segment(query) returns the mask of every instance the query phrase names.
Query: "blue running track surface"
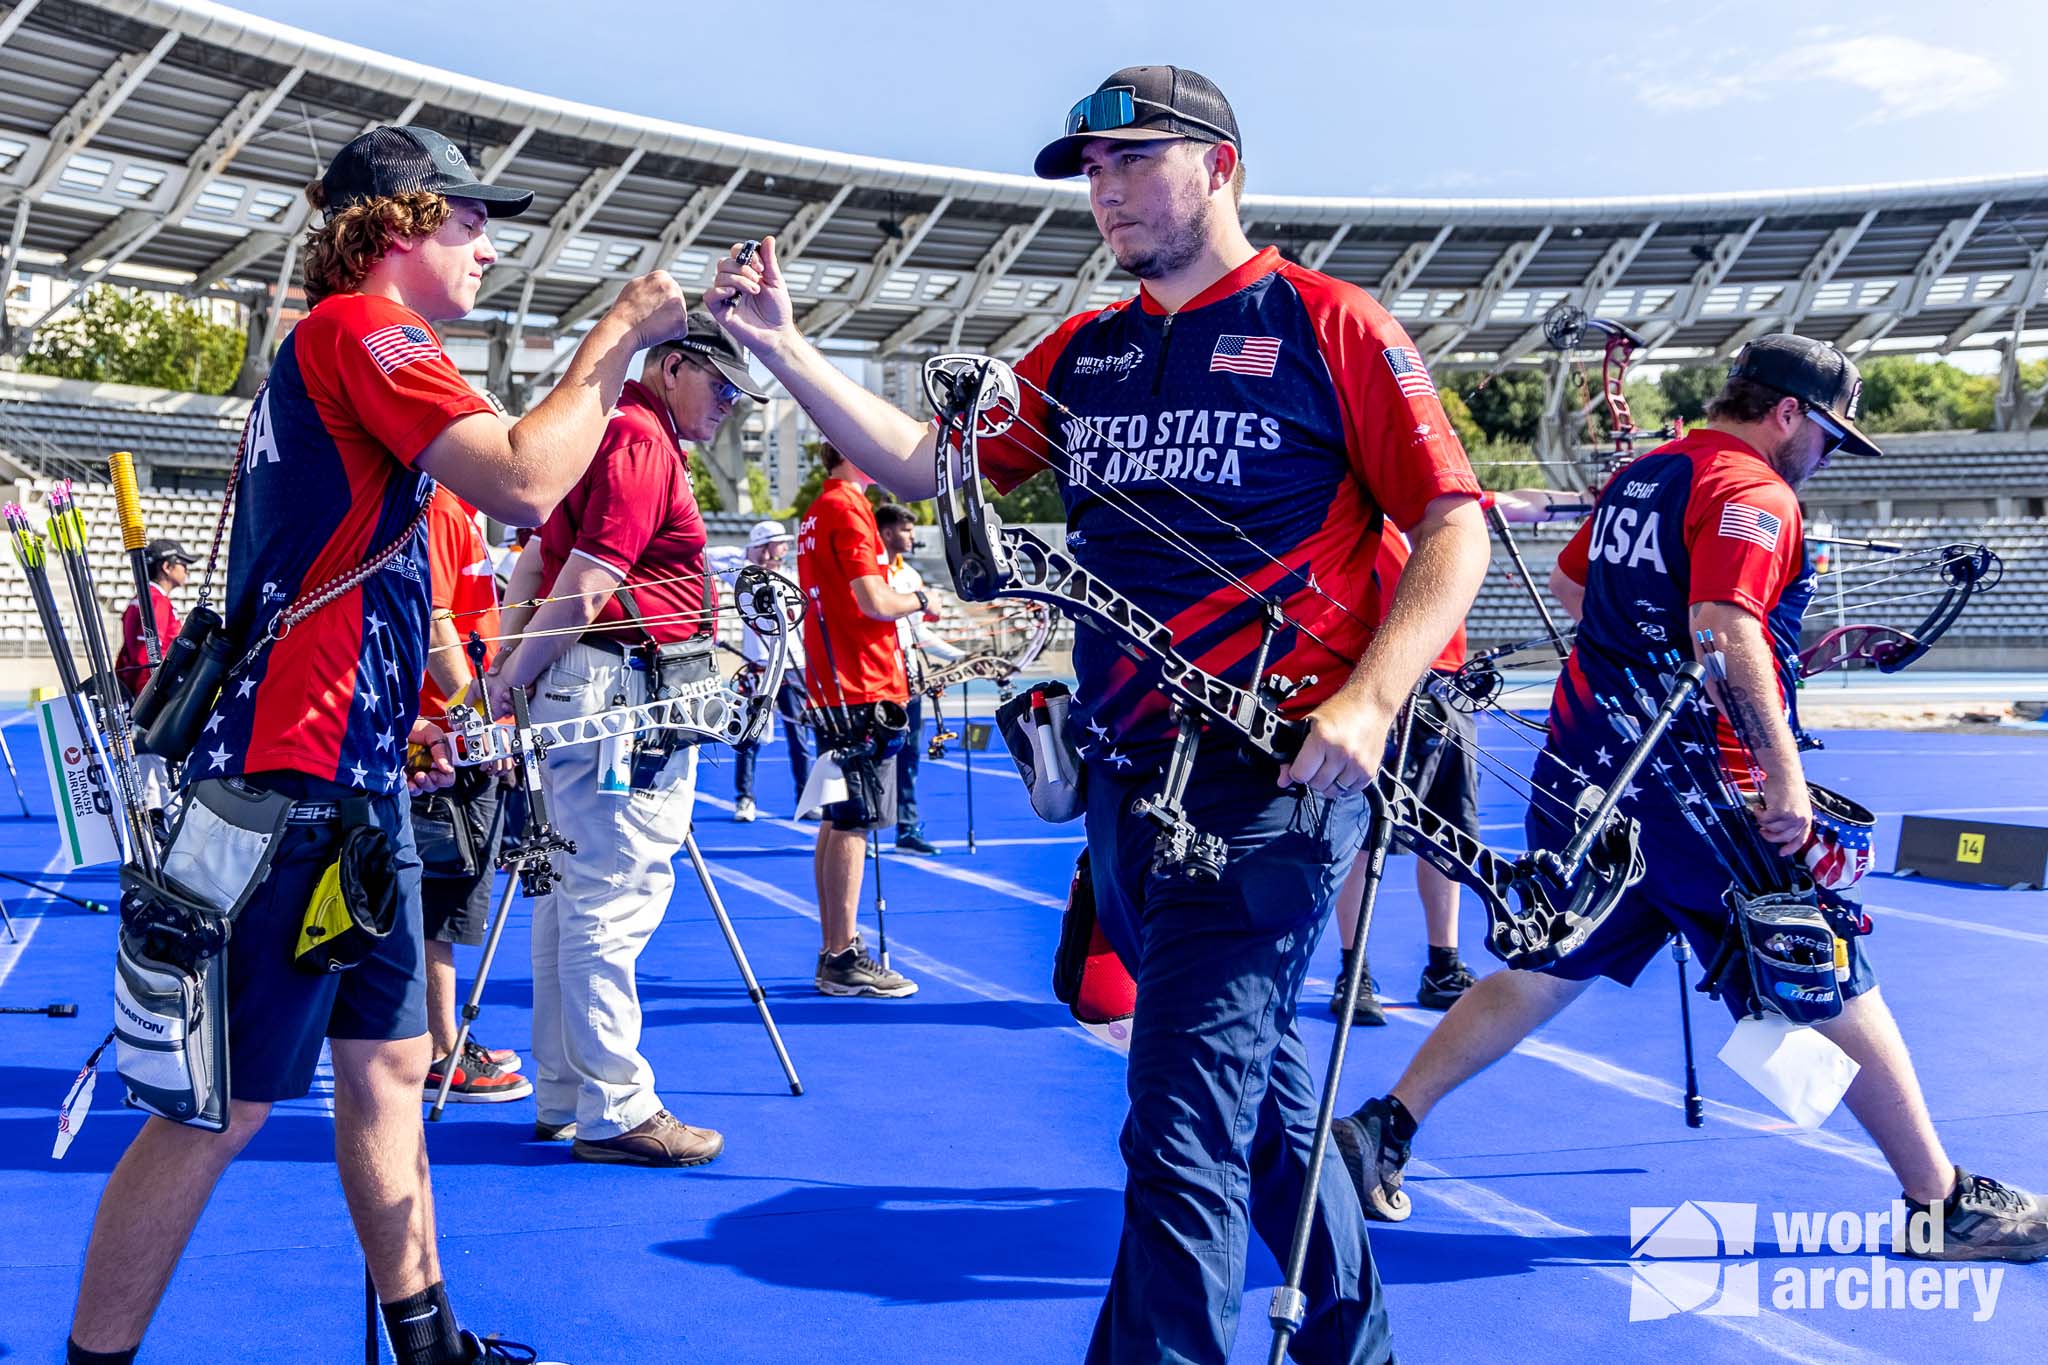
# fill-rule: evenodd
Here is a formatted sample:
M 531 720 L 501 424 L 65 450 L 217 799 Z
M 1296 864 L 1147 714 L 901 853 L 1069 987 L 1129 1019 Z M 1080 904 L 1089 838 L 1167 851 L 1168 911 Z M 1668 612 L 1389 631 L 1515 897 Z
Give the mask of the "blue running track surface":
M 732 824 L 729 760 L 704 769 L 697 834 L 806 1087 L 793 1098 L 686 862 L 671 915 L 640 963 L 647 1050 L 671 1110 L 728 1138 L 715 1164 L 682 1172 L 585 1165 L 531 1139 L 532 1101 L 454 1107 L 429 1132 L 446 1280 L 464 1326 L 539 1344 L 544 1358 L 593 1365 L 657 1362 L 1079 1361 L 1111 1263 L 1121 1216 L 1122 1057 L 1078 1028 L 1049 994 L 1049 964 L 1080 830 L 1037 822 L 1000 754 L 973 755 L 977 854 L 966 853 L 966 775 L 959 751 L 922 767 L 920 800 L 942 858 L 884 857 L 891 962 L 923 986 L 907 1001 L 826 999 L 813 993 L 812 827 L 787 820 L 792 794 L 779 748 L 761 761 L 762 820 Z M 1871 1270 L 1869 1251 L 1780 1249 L 1777 1224 L 1789 1214 L 1886 1212 L 1899 1187 L 1845 1111 L 1811 1134 L 1794 1129 L 1714 1057 L 1729 1028 L 1719 1004 L 1695 1001 L 1707 1127 L 1684 1127 L 1674 967 L 1661 958 L 1632 992 L 1602 982 L 1560 1020 L 1440 1105 L 1416 1140 L 1411 1221 L 1372 1229 L 1403 1362 L 2038 1360 L 2048 1329 L 2048 1265 L 1994 1268 L 1917 1285 L 1925 1306 L 1843 1306 L 1837 1272 Z M 57 1102 L 108 1025 L 114 919 L 4 884 L 21 942 L 0 942 L 0 1005 L 77 1001 L 77 1019 L 0 1015 L 0 1360 L 59 1361 L 95 1199 L 139 1119 L 123 1107 L 109 1057 L 88 1124 L 63 1162 L 50 1160 Z M 2048 1053 L 2042 1037 L 2048 895 L 1873 877 L 1864 887 L 1878 926 L 1869 945 L 1945 1142 L 1964 1167 L 2035 1189 L 2048 1186 Z M 362 1267 L 334 1174 L 328 1097 L 318 1090 L 277 1111 L 219 1188 L 153 1324 L 142 1361 L 354 1361 L 362 1354 Z M 1881 813 L 1879 867 L 1889 869 L 1899 813 L 1913 810 L 2048 824 L 2048 749 L 2031 737 L 1837 732 L 1808 771 Z M 1341 1098 L 1346 1109 L 1389 1086 L 1439 1016 L 1409 1004 L 1425 952 L 1409 857 L 1393 860 L 1369 947 L 1391 1023 L 1355 1034 Z M 516 901 L 478 1031 L 488 1045 L 526 1050 L 530 1025 L 529 904 Z M 52 865 L 56 834 L 30 728 L 8 730 L 37 817 L 0 817 L 0 869 L 33 875 Z M 1631 1209 L 1681 1210 L 1671 1228 L 1698 1220 L 1701 1201 L 1728 1255 L 1675 1263 L 1631 1235 Z M 1264 1360 L 1274 1258 L 1255 1248 L 1235 1361 Z M 1336 945 L 1326 937 L 1303 1011 L 1312 1048 L 1327 1051 Z M 1483 787 L 1488 840 L 1519 848 L 1521 810 L 1506 780 Z M 1479 911 L 1466 897 L 1462 933 L 1475 970 L 1487 971 Z M 109 868 L 67 878 L 67 891 L 112 902 Z M 1772 1298 L 1817 1287 L 1819 1304 L 1774 1311 Z M 1911 1300 L 1915 1262 L 1898 1261 L 1894 1298 Z M 1742 1245 L 1742 1206 L 1754 1205 L 1754 1252 Z M 1495 749 L 1528 758 L 1514 738 L 1494 732 Z M 1739 1312 L 1754 1281 L 1763 1311 Z M 476 954 L 457 954 L 465 992 Z

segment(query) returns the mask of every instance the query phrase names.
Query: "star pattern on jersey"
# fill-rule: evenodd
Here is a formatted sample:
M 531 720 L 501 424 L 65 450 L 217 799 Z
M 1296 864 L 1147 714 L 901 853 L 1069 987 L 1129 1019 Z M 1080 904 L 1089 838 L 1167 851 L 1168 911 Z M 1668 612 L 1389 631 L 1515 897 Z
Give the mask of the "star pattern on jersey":
M 381 640 L 381 635 L 387 624 L 373 611 L 367 618 L 366 622 L 372 634 L 373 640 Z
M 379 732 L 376 737 L 379 750 L 388 748 L 395 742 L 395 735 L 387 728 Z
M 369 710 L 375 712 L 381 704 L 381 697 L 375 690 L 366 683 L 362 690 L 362 695 L 365 699 Z
M 232 755 L 224 746 L 217 746 L 212 750 L 206 752 L 213 771 L 219 771 L 224 770 Z
M 251 696 L 258 684 L 254 678 L 245 678 L 238 684 L 237 695 L 238 700 L 246 699 Z
M 349 769 L 357 787 L 366 789 L 368 780 L 368 774 L 366 769 L 361 763 L 357 763 Z
M 1705 795 L 1698 787 L 1691 787 L 1681 792 L 1680 797 L 1684 804 L 1688 806 L 1705 806 L 1709 804 Z
M 1113 747 L 1108 756 L 1108 761 L 1120 769 L 1127 769 L 1132 766 L 1132 760 Z
M 224 720 L 224 714 L 216 709 L 210 716 L 203 729 L 204 734 L 213 734 Z
M 1706 747 L 1696 741 L 1688 740 L 1681 740 L 1682 753 L 1688 755 L 1702 755 L 1707 752 Z
M 1613 756 L 1603 747 L 1595 751 L 1593 757 L 1602 767 L 1611 765 Z
M 402 771 L 399 769 L 393 769 L 387 772 L 386 776 L 387 788 L 396 789 L 402 777 Z
M 1622 800 L 1634 800 L 1640 793 L 1640 787 L 1632 780 L 1624 787 Z
M 1109 736 L 1108 730 L 1097 722 L 1092 719 L 1086 723 L 1086 727 L 1091 736 L 1099 741 L 1107 740 Z
M 399 677 L 399 667 L 396 659 L 387 655 L 383 661 L 383 672 L 390 681 L 395 684 Z

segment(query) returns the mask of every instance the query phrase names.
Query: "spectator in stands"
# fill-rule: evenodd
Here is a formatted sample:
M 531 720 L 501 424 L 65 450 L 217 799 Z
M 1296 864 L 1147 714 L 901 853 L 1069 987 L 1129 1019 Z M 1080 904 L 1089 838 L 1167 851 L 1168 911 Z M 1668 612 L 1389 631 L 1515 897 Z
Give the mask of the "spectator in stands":
M 415 795 L 412 813 L 420 860 L 428 1026 L 435 1060 L 425 1078 L 426 1097 L 435 1098 L 451 1069 L 450 1102 L 483 1103 L 518 1100 L 532 1094 L 532 1084 L 517 1070 L 519 1059 L 510 1049 L 489 1049 L 472 1033 L 459 1058 L 453 1054 L 457 1036 L 455 946 L 480 947 L 487 929 L 503 828 L 501 780 L 486 766 L 461 768 L 448 790 Z M 437 487 L 428 512 L 427 535 L 433 609 L 420 716 L 441 725 L 449 705 L 462 702 L 484 707 L 464 643 L 473 631 L 483 643 L 485 669 L 496 652 L 500 621 L 493 565 L 473 508 L 448 487 Z
M 800 679 L 805 660 L 800 629 L 793 626 L 788 633 L 789 649 L 785 670 L 773 704 L 774 716 L 782 721 L 799 806 L 809 773 L 811 760 L 803 718 L 804 694 Z M 773 571 L 781 569 L 792 537 L 780 521 L 763 520 L 752 526 L 744 552 L 729 548 L 711 551 L 714 569 L 729 586 L 742 563 Z M 733 818 L 736 822 L 752 822 L 756 817 L 755 782 L 758 754 L 769 733 L 765 729 L 762 738 L 735 747 L 735 806 Z M 759 679 L 768 661 L 768 643 L 749 627 L 743 630 L 741 652 L 748 666 Z M 795 815 L 801 819 L 808 813 L 798 810 Z
M 922 707 L 926 676 L 933 662 L 944 664 L 962 658 L 962 651 L 934 635 L 929 627 L 940 619 L 935 609 L 896 619 L 896 625 L 911 687 L 906 709 L 909 718 L 903 744 L 896 757 L 897 779 L 896 846 L 899 851 L 936 857 L 941 850 L 925 838 L 917 807 L 915 787 L 922 740 Z M 915 549 L 915 517 L 909 508 L 891 501 L 876 509 L 876 522 L 889 555 L 888 584 L 896 592 L 920 596 L 926 587 L 920 574 L 905 558 Z
M 171 598 L 172 592 L 183 587 L 188 577 L 191 557 L 177 540 L 163 538 L 151 540 L 145 548 L 145 564 L 149 579 L 149 605 L 160 656 L 180 629 L 180 620 Z M 147 685 L 151 672 L 142 628 L 141 603 L 131 602 L 122 615 L 122 640 L 115 666 L 116 679 L 131 701 Z
M 577 347 L 558 386 L 511 424 L 464 380 L 431 328 L 466 315 L 494 258 L 487 222 L 528 209 L 532 193 L 480 182 L 455 144 L 423 127 L 376 127 L 344 146 L 306 196 L 322 220 L 307 232 L 300 263 L 310 311 L 285 339 L 248 426 L 248 457 L 237 484 L 224 614 L 229 631 L 253 643 L 281 600 L 337 591 L 290 630 L 269 640 L 239 685 L 225 690 L 206 727 L 203 780 L 234 779 L 307 804 L 239 914 L 226 953 L 232 1088 L 227 1132 L 215 1133 L 153 1117 L 143 1123 L 103 1190 L 87 1252 L 67 1351 L 70 1365 L 130 1363 L 217 1180 L 264 1123 L 274 1103 L 307 1095 L 325 1040 L 331 1040 L 337 1165 L 398 1365 L 453 1365 L 535 1358 L 458 1329 L 440 1269 L 420 1097 L 432 1050 L 425 1017 L 418 881 L 404 788 L 452 778 L 444 751 L 407 779 L 407 736 L 435 752 L 445 737 L 415 719 L 431 611 L 421 510 L 435 481 L 510 524 L 539 522 L 584 472 L 636 351 L 681 329 L 686 304 L 675 282 L 661 271 L 629 282 Z M 306 973 L 290 962 L 309 903 L 342 840 L 340 825 L 319 818 L 344 800 L 363 807 L 394 850 L 397 924 L 367 957 L 343 973 Z M 286 1315 L 249 1324 L 247 1359 L 328 1353 Z M 388 567 L 341 591 L 342 575 L 390 552 Z
M 520 602 L 545 589 L 537 609 L 509 608 L 508 627 L 522 637 L 491 676 L 493 711 L 504 712 L 513 688 L 534 688 L 533 719 L 554 723 L 647 701 L 671 669 L 685 682 L 714 670 L 716 598 L 706 560 L 706 531 L 689 479 L 685 442 L 709 442 L 743 397 L 764 400 L 741 352 L 703 311 L 692 311 L 685 325 L 649 349 L 637 381 L 628 383 L 586 472 L 545 523 L 516 569 L 510 596 Z M 674 883 L 673 862 L 691 828 L 697 748 L 650 749 L 667 731 L 642 732 L 628 756 L 606 743 L 554 749 L 543 769 L 550 814 L 557 828 L 585 853 L 562 864 L 553 890 L 535 905 L 532 933 L 537 1138 L 573 1141 L 573 1155 L 584 1161 L 671 1168 L 703 1165 L 723 1150 L 720 1133 L 682 1123 L 665 1107 L 639 1046 L 642 1026 L 634 964 L 668 910 Z
M 1472 715 L 1421 693 L 1411 730 L 1408 766 L 1402 775 L 1425 807 L 1475 841 L 1480 841 L 1477 801 L 1478 773 L 1476 728 Z M 1428 960 L 1417 985 L 1417 1003 L 1427 1009 L 1446 1010 L 1477 981 L 1458 949 L 1459 885 L 1422 859 L 1416 859 L 1416 884 L 1424 912 Z M 1591 511 L 1588 493 L 1536 488 L 1488 492 L 1481 501 L 1511 523 L 1542 523 Z M 1336 913 L 1340 946 L 1352 943 L 1363 896 L 1367 858 L 1362 854 L 1354 863 L 1338 895 Z M 1405 537 L 1392 529 L 1382 542 L 1377 570 L 1382 605 L 1390 600 L 1409 552 Z M 1369 965 L 1352 1015 L 1357 1024 L 1384 1025 L 1386 1021 Z M 1468 660 L 1467 636 L 1462 623 L 1430 669 L 1441 678 L 1455 674 Z M 1331 999 L 1331 1013 L 1338 1013 L 1351 953 L 1342 949 L 1343 969 Z
M 806 690 L 820 728 L 820 749 L 864 750 L 876 770 L 869 794 L 825 805 L 813 857 L 823 942 L 814 977 L 817 990 L 828 995 L 900 998 L 916 993 L 917 983 L 873 959 L 856 928 L 867 832 L 894 821 L 897 771 L 889 744 L 902 737 L 886 734 L 875 718 L 889 705 L 901 707 L 909 700 L 903 655 L 894 622 L 930 610 L 926 593 L 900 593 L 887 583 L 888 555 L 865 491 L 872 481 L 829 444 L 822 450 L 825 476 L 819 496 L 801 515 L 797 540 L 799 577 L 805 601 Z

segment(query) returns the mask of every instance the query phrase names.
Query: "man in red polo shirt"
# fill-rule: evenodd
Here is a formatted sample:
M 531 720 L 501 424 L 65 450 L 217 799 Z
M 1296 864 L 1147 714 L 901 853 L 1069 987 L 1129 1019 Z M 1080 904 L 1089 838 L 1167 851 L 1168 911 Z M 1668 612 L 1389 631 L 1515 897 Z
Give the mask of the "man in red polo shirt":
M 512 601 L 547 598 L 530 616 L 516 607 L 507 613 L 507 633 L 521 637 L 491 675 L 494 712 L 502 715 L 511 688 L 534 686 L 533 719 L 560 722 L 650 698 L 645 649 L 714 638 L 716 599 L 706 597 L 705 527 L 690 485 L 684 442 L 709 442 L 741 397 L 764 398 L 741 353 L 705 312 L 691 312 L 685 333 L 649 350 L 638 381 L 628 383 L 590 466 L 522 556 L 510 590 Z M 535 905 L 533 932 L 536 1135 L 544 1140 L 572 1139 L 579 1160 L 660 1167 L 708 1163 L 723 1147 L 719 1133 L 682 1124 L 664 1107 L 639 1046 L 641 1027 L 634 963 L 668 909 L 674 882 L 672 863 L 690 828 L 697 751 L 678 747 L 657 768 L 608 743 L 559 747 L 543 768 L 551 814 L 561 833 L 578 845 L 551 892 Z
M 797 539 L 799 579 L 805 602 L 804 632 L 807 692 L 817 715 L 820 754 L 841 750 L 878 703 L 894 704 L 900 720 L 909 694 L 896 620 L 930 610 L 926 594 L 898 592 L 888 584 L 889 554 L 864 491 L 872 481 L 828 444 L 824 449 L 825 477 L 818 499 L 802 512 Z M 917 984 L 873 959 L 855 927 L 868 831 L 894 824 L 896 772 L 892 748 L 903 736 L 878 732 L 871 726 L 859 740 L 872 754 L 879 800 L 866 803 L 850 799 L 825 806 L 813 855 L 823 941 L 814 981 L 820 993 L 901 998 L 916 993 Z

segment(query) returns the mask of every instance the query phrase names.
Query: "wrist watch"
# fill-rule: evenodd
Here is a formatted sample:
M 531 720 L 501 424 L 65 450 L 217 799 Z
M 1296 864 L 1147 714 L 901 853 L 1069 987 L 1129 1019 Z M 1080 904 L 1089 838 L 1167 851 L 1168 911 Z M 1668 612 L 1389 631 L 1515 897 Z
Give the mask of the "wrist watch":
M 927 593 L 922 590 L 917 590 L 913 594 L 917 601 L 921 612 L 929 614 L 931 610 Z

